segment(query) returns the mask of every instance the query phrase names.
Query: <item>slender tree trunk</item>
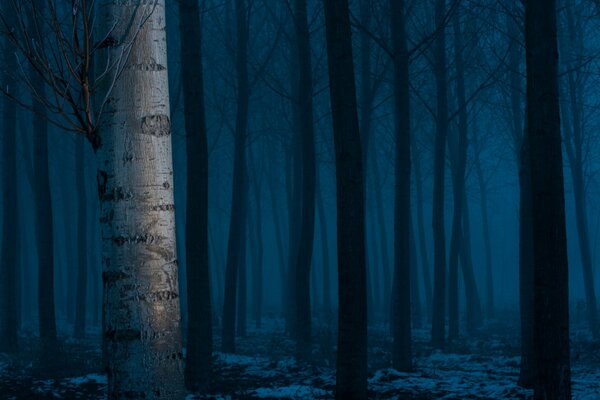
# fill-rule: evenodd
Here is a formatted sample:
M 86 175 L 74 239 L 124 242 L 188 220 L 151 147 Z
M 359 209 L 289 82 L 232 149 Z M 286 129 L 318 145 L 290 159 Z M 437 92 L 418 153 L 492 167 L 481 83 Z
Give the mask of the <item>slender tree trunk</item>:
M 439 348 L 443 347 L 445 342 L 446 276 L 446 252 L 444 218 L 444 186 L 445 164 L 445 152 L 448 122 L 447 78 L 446 63 L 445 34 L 443 26 L 446 12 L 445 0 L 435 0 L 435 17 L 436 25 L 440 30 L 435 41 L 434 58 L 434 71 L 436 83 L 437 103 L 436 130 L 434 156 L 433 220 L 434 256 L 434 285 L 432 323 L 432 334 L 431 341 L 433 346 Z
M 427 310 L 428 320 L 431 321 L 432 311 L 432 287 L 429 264 L 429 258 L 427 249 L 427 245 L 425 237 L 425 232 L 423 212 L 423 182 L 421 170 L 420 157 L 419 152 L 415 150 L 414 140 L 412 140 L 413 168 L 415 172 L 415 180 L 417 207 L 417 222 L 420 256 L 422 268 L 425 293 L 425 297 Z
M 462 224 L 462 243 L 460 251 L 460 259 L 466 298 L 467 332 L 472 333 L 483 324 L 483 319 L 480 296 L 478 291 L 473 267 L 470 225 L 470 216 L 466 193 L 462 196 L 464 202 L 462 215 L 463 219 Z
M 338 252 L 339 300 L 336 390 L 336 398 L 347 400 L 367 399 L 367 320 L 366 281 L 364 191 L 361 142 L 358 121 L 349 11 L 347 0 L 324 0 L 329 79 L 334 137 L 336 168 Z
M 330 264 L 329 247 L 329 240 L 326 215 L 323 200 L 323 195 L 322 193 L 323 189 L 322 184 L 316 194 L 316 200 L 319 222 L 321 241 L 322 260 L 323 308 L 324 315 L 328 317 L 332 311 L 331 296 Z
M 212 314 L 208 249 L 208 156 L 207 133 L 204 100 L 204 87 L 202 53 L 202 34 L 199 2 L 195 0 L 184 0 L 179 3 L 181 69 L 186 137 L 187 169 L 187 200 L 185 241 L 188 321 L 186 363 L 185 368 L 185 381 L 187 389 L 198 392 L 208 388 L 210 378 L 212 351 Z
M 0 296 L 0 352 L 16 353 L 18 349 L 17 276 L 19 269 L 17 264 L 18 260 L 17 252 L 20 233 L 18 217 L 19 211 L 17 176 L 17 160 L 16 103 L 5 97 L 2 106 L 2 172 L 2 243 L 0 263 Z M 2 83 L 5 89 L 16 95 L 16 82 L 11 81 L 8 73 L 4 73 Z M 9 70 L 15 67 L 14 57 L 9 53 L 5 60 L 5 67 Z M 5 47 L 9 47 L 8 39 L 4 39 Z
M 411 224 L 410 218 L 411 208 L 411 193 L 410 189 L 411 171 L 410 139 L 409 64 L 405 27 L 404 0 L 390 0 L 391 26 L 394 71 L 393 76 L 395 138 L 395 160 L 394 243 L 394 291 L 393 336 L 394 342 L 392 355 L 394 368 L 401 371 L 410 371 L 412 367 L 411 328 L 411 256 L 410 252 Z
M 76 145 L 76 168 L 77 208 L 77 289 L 75 305 L 76 309 L 75 317 L 74 336 L 77 338 L 85 338 L 86 326 L 88 271 L 89 266 L 87 261 L 88 245 L 87 237 L 88 229 L 88 205 L 86 193 L 86 178 L 85 159 L 86 145 L 84 137 L 78 137 Z
M 422 318 L 422 310 L 418 277 L 418 269 L 417 250 L 415 233 L 413 220 L 411 216 L 410 225 L 410 246 L 411 256 L 410 260 L 411 266 L 410 278 L 411 294 L 411 306 L 412 328 L 421 328 L 423 323 Z
M 255 160 L 252 156 L 253 172 L 254 170 L 253 179 L 255 206 L 255 214 L 254 223 L 249 225 L 249 228 L 254 228 L 254 231 L 249 230 L 249 238 L 254 238 L 254 242 L 251 248 L 253 271 L 253 290 L 253 316 L 257 328 L 261 328 L 262 324 L 263 292 L 263 260 L 264 256 L 262 206 L 261 205 L 261 179 L 255 175 L 260 173 L 256 166 Z
M 478 184 L 480 192 L 480 205 L 482 224 L 484 245 L 485 265 L 486 295 L 486 310 L 487 318 L 489 319 L 493 318 L 495 314 L 494 299 L 493 268 L 490 226 L 489 220 L 490 221 L 488 209 L 487 188 L 483 170 L 481 164 L 479 153 L 476 150 L 475 161 L 475 170 L 477 177 Z M 478 148 L 477 139 L 477 135 L 474 135 L 474 144 L 475 148 Z
M 383 186 L 380 174 L 378 161 L 375 156 L 371 161 L 370 165 L 372 172 L 371 174 L 374 200 L 376 224 L 379 228 L 379 238 L 381 265 L 383 276 L 383 290 L 384 308 L 383 306 L 384 317 L 386 322 L 390 314 L 391 294 L 392 280 L 391 263 L 389 258 L 388 243 L 388 238 L 386 224 L 385 208 L 383 200 L 383 195 L 382 190 Z
M 536 376 L 533 395 L 537 399 L 571 399 L 569 335 L 568 261 L 567 256 L 562 153 L 561 141 L 558 79 L 557 75 L 558 63 L 556 16 L 556 0 L 527 0 L 525 4 L 526 63 L 527 67 L 527 133 L 530 149 L 532 202 L 534 287 L 534 314 L 533 323 Z
M 247 306 L 248 290 L 247 267 L 248 269 L 247 260 L 247 252 L 249 245 L 248 240 L 248 236 L 247 234 L 243 237 L 241 250 L 239 258 L 238 273 L 239 273 L 238 280 L 237 312 L 236 314 L 237 322 L 237 336 L 242 337 L 247 337 Z M 247 220 L 246 229 L 250 228 L 248 217 L 247 215 Z
M 273 218 L 273 222 L 275 230 L 275 236 L 277 249 L 279 269 L 281 284 L 282 295 L 281 302 L 281 306 L 285 308 L 286 302 L 286 289 L 285 252 L 283 244 L 283 237 L 281 223 L 281 218 L 279 212 L 280 210 L 277 203 L 274 172 L 273 170 L 269 175 L 268 181 L 271 203 L 271 207 Z M 286 314 L 284 309 L 282 314 Z
M 222 351 L 226 353 L 235 353 L 236 314 L 238 270 L 240 263 L 245 262 L 241 255 L 245 253 L 246 217 L 247 209 L 246 180 L 246 142 L 248 118 L 249 94 L 248 63 L 247 64 L 248 31 L 247 27 L 248 17 L 246 0 L 235 0 L 236 25 L 237 30 L 236 65 L 237 87 L 237 106 L 234 145 L 234 159 L 232 193 L 232 202 L 227 253 L 223 315 L 222 344 Z
M 453 218 L 449 262 L 449 272 L 448 281 L 449 291 L 448 304 L 449 319 L 448 340 L 452 341 L 457 339 L 459 335 L 458 276 L 459 253 L 462 245 L 463 203 L 463 195 L 465 191 L 465 177 L 467 148 L 468 144 L 467 139 L 468 122 L 467 117 L 464 70 L 462 34 L 460 24 L 459 6 L 454 15 L 454 42 L 456 73 L 456 91 L 458 112 L 458 138 L 453 156 L 454 160 L 452 174 L 454 204 L 453 209 Z
M 38 115 L 33 116 L 34 139 L 33 143 L 34 153 L 34 183 L 36 227 L 36 240 L 38 256 L 38 313 L 42 363 L 50 364 L 54 361 L 57 350 L 57 338 L 54 285 L 54 236 L 53 227 L 54 221 L 49 171 L 48 130 L 47 121 L 41 116 L 45 112 L 44 105 L 34 101 L 34 111 Z M 33 69 L 30 73 L 30 79 L 37 93 L 43 97 L 45 89 L 42 79 Z M 30 20 L 30 25 L 34 23 Z
M 108 56 L 115 60 L 135 38 L 119 77 L 112 88 L 101 133 L 102 142 L 98 150 L 98 186 L 100 199 L 103 252 L 104 312 L 104 336 L 109 398 L 179 399 L 184 397 L 176 245 L 171 138 L 164 0 L 131 3 L 105 0 L 99 3 L 103 25 L 114 40 L 106 40 Z
M 301 136 L 302 176 L 302 203 L 300 236 L 296 261 L 295 276 L 296 288 L 295 292 L 297 356 L 301 358 L 310 358 L 311 323 L 310 274 L 313 250 L 315 210 L 316 168 L 313 117 L 313 93 L 311 52 L 306 0 L 295 0 L 294 7 L 294 15 L 296 31 L 297 51 L 299 69 L 298 78 L 298 112 L 299 132 Z

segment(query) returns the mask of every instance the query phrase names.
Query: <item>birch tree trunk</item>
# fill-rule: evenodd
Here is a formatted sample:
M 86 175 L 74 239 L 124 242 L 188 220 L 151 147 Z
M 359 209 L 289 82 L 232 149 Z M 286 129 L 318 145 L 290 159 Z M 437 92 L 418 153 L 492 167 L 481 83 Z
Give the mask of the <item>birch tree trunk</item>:
M 111 92 L 101 133 L 102 143 L 98 151 L 98 182 L 101 207 L 103 281 L 104 287 L 104 336 L 109 398 L 179 399 L 184 397 L 177 265 L 176 252 L 170 117 L 165 26 L 165 1 L 105 0 L 99 4 L 100 17 L 110 35 L 104 42 L 112 59 L 117 59 L 127 46 L 131 46 L 120 76 Z

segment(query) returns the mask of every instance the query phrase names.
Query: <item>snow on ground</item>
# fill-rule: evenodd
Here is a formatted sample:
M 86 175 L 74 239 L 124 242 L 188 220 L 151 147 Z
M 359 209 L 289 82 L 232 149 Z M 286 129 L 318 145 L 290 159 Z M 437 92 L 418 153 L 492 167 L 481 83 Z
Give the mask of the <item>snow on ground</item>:
M 508 327 L 503 323 L 490 324 L 479 333 L 450 345 L 444 352 L 432 349 L 428 344 L 429 329 L 414 330 L 414 372 L 402 373 L 390 368 L 391 342 L 385 326 L 369 328 L 369 399 L 396 399 L 449 400 L 530 399 L 533 392 L 517 387 L 519 364 L 518 330 Z M 215 352 L 211 394 L 189 395 L 186 400 L 209 399 L 221 400 L 250 399 L 332 399 L 335 386 L 335 364 L 330 357 L 335 354 L 335 343 L 331 328 L 317 326 L 311 363 L 297 362 L 294 356 L 294 342 L 283 333 L 283 323 L 279 320 L 265 320 L 261 329 L 250 327 L 248 336 L 237 340 L 238 355 Z M 95 341 L 91 340 L 87 343 L 69 343 L 71 353 L 66 359 L 70 367 L 51 377 L 39 377 L 29 362 L 0 354 L 0 399 L 106 399 L 106 377 L 96 372 L 99 368 L 100 351 Z M 573 400 L 600 400 L 600 343 L 594 341 L 586 334 L 574 329 L 572 344 Z M 220 337 L 215 336 L 215 349 L 220 349 Z

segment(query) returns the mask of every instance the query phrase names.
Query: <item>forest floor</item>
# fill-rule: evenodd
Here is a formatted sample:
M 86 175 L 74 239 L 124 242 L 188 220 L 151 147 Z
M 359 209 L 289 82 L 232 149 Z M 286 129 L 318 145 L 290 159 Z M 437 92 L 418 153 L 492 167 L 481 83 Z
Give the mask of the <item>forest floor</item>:
M 476 334 L 454 343 L 443 352 L 433 349 L 428 345 L 429 329 L 414 329 L 415 373 L 401 373 L 391 369 L 391 342 L 383 325 L 369 328 L 369 397 L 375 399 L 456 399 L 529 399 L 533 393 L 516 386 L 519 368 L 518 326 L 509 327 L 503 322 L 489 323 Z M 237 341 L 238 354 L 232 355 L 216 352 L 211 395 L 189 395 L 187 399 L 327 399 L 332 398 L 335 381 L 335 335 L 331 327 L 317 326 L 311 363 L 299 363 L 293 358 L 294 342 L 283 334 L 284 321 L 276 319 L 265 319 L 261 328 L 256 330 L 250 322 L 248 335 Z M 100 353 L 97 336 L 81 341 L 68 340 L 61 344 L 60 353 L 50 368 L 40 369 L 35 359 L 35 341 L 33 337 L 22 338 L 22 351 L 18 358 L 0 354 L 0 399 L 105 399 L 106 378 L 100 371 Z M 572 326 L 572 361 L 574 400 L 600 399 L 600 343 L 591 341 L 583 326 Z M 220 342 L 217 336 L 214 349 L 219 349 Z

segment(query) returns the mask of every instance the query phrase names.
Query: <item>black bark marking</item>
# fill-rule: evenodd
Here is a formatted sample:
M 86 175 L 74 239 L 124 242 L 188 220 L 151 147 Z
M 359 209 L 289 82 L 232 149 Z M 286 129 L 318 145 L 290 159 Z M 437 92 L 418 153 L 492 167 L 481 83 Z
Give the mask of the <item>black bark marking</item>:
M 158 114 L 160 115 L 153 115 L 147 116 L 142 118 L 141 125 L 141 129 L 143 134 L 160 137 L 171 135 L 170 116 Z
M 165 290 L 159 291 L 146 294 L 142 294 L 138 296 L 139 300 L 148 302 L 152 303 L 156 302 L 163 301 L 178 299 L 179 297 L 178 293 L 174 291 Z
M 106 271 L 102 273 L 102 277 L 103 281 L 105 284 L 109 284 L 117 282 L 117 281 L 125 279 L 129 277 L 129 275 L 121 271 Z
M 108 180 L 107 173 L 107 172 L 102 170 L 98 170 L 97 173 L 97 183 L 98 187 L 99 199 L 102 201 L 106 192 L 107 180 Z
M 134 197 L 132 192 L 127 191 L 122 187 L 116 187 L 108 193 L 104 187 L 104 192 L 100 199 L 103 201 L 114 201 L 114 202 L 118 201 L 129 200 Z
M 125 329 L 107 328 L 104 335 L 106 340 L 114 342 L 121 341 L 132 341 L 141 340 L 142 335 L 140 330 L 136 329 Z
M 137 235 L 129 236 L 121 235 L 112 237 L 112 242 L 118 246 L 122 246 L 126 244 L 151 244 L 157 242 L 161 237 L 148 234 L 139 234 Z
M 154 62 L 151 63 L 144 63 L 132 64 L 127 67 L 127 69 L 141 71 L 163 71 L 167 69 L 164 65 Z

